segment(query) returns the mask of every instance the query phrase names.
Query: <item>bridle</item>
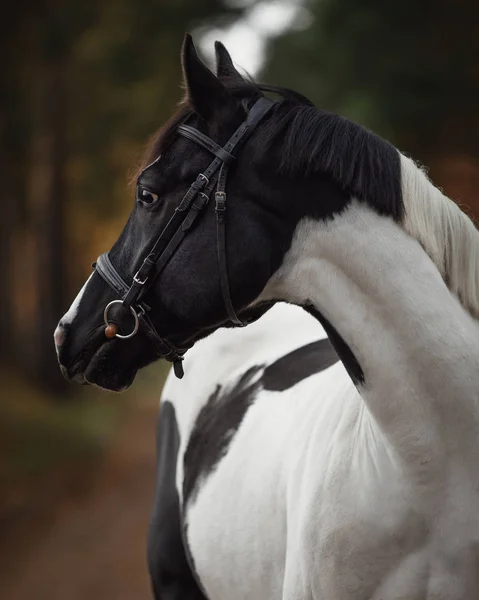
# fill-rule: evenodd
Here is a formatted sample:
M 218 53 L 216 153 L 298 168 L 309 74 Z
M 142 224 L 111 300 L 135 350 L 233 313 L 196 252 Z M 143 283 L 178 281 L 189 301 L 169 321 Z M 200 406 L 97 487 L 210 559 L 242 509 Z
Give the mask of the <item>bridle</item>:
M 229 320 L 235 325 L 240 326 L 244 325 L 235 312 L 231 299 L 226 256 L 225 222 L 226 208 L 226 188 L 228 168 L 235 157 L 239 148 L 276 103 L 262 96 L 252 107 L 243 122 L 223 147 L 195 128 L 185 124 L 177 126 L 177 133 L 198 144 L 216 156 L 204 172 L 200 173 L 191 185 L 134 276 L 131 284 L 127 284 L 111 262 L 108 253 L 101 254 L 93 265 L 96 271 L 120 298 L 110 302 L 104 309 L 105 335 L 110 338 L 129 339 L 136 335 L 141 327 L 146 333 L 159 357 L 173 362 L 175 374 L 180 379 L 183 375 L 182 360 L 187 348 L 177 348 L 170 340 L 159 335 L 148 314 L 151 309 L 143 300 L 144 296 L 155 278 L 165 267 L 207 204 L 215 186 L 216 242 L 220 283 L 223 300 Z M 116 327 L 111 325 L 109 318 L 109 312 L 114 305 L 120 305 L 131 313 L 134 320 L 133 330 L 128 335 L 120 335 Z M 142 173 L 155 164 L 158 159 L 145 168 Z

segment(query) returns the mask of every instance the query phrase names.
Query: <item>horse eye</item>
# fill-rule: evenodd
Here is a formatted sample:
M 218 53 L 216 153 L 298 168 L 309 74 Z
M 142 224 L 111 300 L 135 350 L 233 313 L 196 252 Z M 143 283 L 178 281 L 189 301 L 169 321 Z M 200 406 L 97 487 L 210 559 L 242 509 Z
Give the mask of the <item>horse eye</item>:
M 151 205 L 157 202 L 159 198 L 158 194 L 155 194 L 155 193 L 143 188 L 140 188 L 138 192 L 137 199 L 139 201 L 145 205 Z

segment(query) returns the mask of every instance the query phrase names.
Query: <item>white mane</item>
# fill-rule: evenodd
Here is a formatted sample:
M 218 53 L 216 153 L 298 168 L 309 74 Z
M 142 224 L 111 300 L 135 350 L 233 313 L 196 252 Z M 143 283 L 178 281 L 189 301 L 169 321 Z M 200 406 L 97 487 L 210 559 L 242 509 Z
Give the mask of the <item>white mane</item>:
M 450 290 L 457 295 L 464 306 L 475 318 L 479 318 L 479 232 L 469 217 L 462 212 L 459 207 L 432 184 L 423 170 L 407 157 L 401 154 L 402 187 L 405 210 L 404 228 L 418 240 L 437 266 Z

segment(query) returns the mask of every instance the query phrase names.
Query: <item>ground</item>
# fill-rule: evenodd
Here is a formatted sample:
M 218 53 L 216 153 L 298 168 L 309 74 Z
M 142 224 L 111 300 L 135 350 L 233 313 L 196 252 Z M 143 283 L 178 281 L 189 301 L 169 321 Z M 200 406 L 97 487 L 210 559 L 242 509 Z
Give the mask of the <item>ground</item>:
M 68 500 L 44 513 L 40 524 L 36 518 L 31 524 L 24 522 L 21 534 L 16 534 L 1 551 L 0 598 L 11 600 L 152 600 L 146 564 L 146 536 L 153 495 L 155 459 L 155 430 L 158 405 L 153 398 L 147 402 L 129 404 L 121 413 L 120 422 L 111 444 L 101 460 L 86 490 L 81 486 Z

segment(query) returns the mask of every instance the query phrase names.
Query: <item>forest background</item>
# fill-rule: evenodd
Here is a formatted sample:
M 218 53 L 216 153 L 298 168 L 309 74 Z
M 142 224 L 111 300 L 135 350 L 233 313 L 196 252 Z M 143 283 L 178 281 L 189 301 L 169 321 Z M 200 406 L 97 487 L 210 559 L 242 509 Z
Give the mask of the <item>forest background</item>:
M 234 60 L 262 81 L 290 87 L 310 97 L 319 107 L 337 112 L 375 130 L 428 167 L 430 178 L 471 215 L 479 216 L 479 3 L 474 0 L 199 0 L 19 0 L 5 5 L 0 23 L 1 70 L 0 113 L 0 162 L 3 174 L 0 234 L 0 525 L 11 522 L 31 504 L 32 490 L 44 485 L 53 472 L 66 474 L 106 449 L 121 411 L 129 399 L 150 393 L 158 399 L 166 365 L 150 367 L 124 399 L 74 387 L 61 379 L 51 336 L 58 320 L 89 273 L 90 263 L 116 239 L 134 200 L 128 177 L 139 161 L 148 138 L 171 114 L 182 95 L 179 52 L 185 30 L 193 32 L 206 61 L 211 61 L 212 40 L 221 38 L 232 51 Z

